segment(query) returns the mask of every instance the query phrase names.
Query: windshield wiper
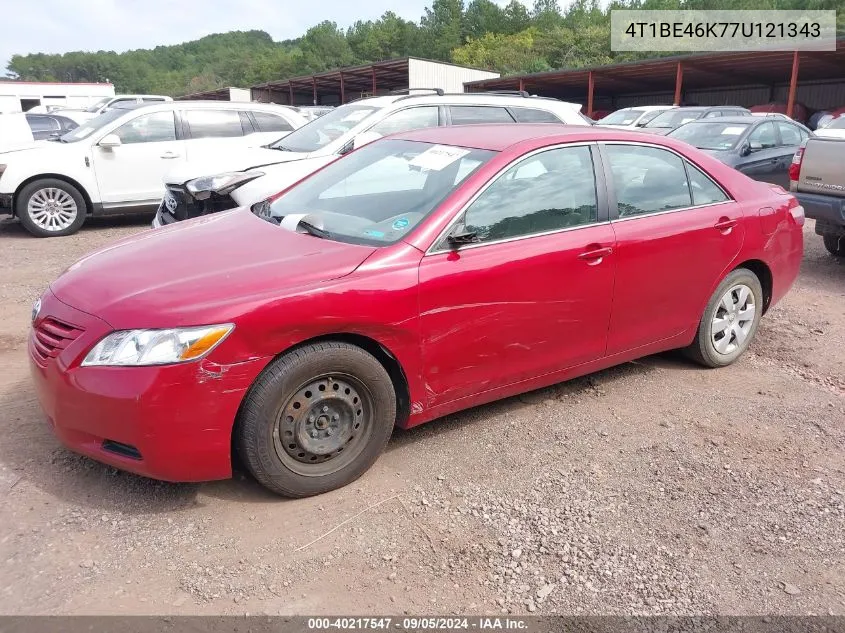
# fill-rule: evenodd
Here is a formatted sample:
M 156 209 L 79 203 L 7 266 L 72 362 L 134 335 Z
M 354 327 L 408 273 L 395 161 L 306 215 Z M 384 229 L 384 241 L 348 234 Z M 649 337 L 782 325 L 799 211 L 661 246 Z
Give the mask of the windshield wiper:
M 315 236 L 326 239 L 330 237 L 330 233 L 304 220 L 300 220 L 297 225 L 297 227 L 302 227 L 308 233 Z

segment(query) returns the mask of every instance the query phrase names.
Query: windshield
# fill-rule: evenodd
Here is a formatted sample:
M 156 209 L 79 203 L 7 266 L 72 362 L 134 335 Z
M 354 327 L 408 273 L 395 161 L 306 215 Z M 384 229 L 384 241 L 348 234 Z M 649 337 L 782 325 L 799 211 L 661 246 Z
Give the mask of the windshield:
M 98 101 L 89 107 L 84 111 L 92 113 L 96 112 L 102 107 L 106 105 L 111 99 L 109 96 Z
M 270 146 L 271 148 L 290 151 L 308 153 L 318 150 L 339 138 L 378 109 L 371 106 L 349 104 L 336 108 L 296 130 Z
M 117 109 L 107 111 L 88 121 L 61 137 L 60 140 L 66 143 L 77 142 L 86 138 L 101 128 L 127 113 L 126 109 Z
M 644 111 L 640 110 L 620 110 L 610 114 L 599 121 L 601 124 L 616 125 L 632 125 L 639 117 L 643 115 Z
M 668 110 L 655 117 L 645 127 L 649 128 L 653 127 L 662 128 L 675 128 L 687 122 L 699 119 L 704 114 L 704 110 Z
M 749 125 L 731 123 L 695 121 L 677 128 L 671 132 L 667 136 L 686 142 L 700 149 L 724 151 L 734 149 L 742 137 L 748 130 Z
M 493 157 L 496 152 L 402 140 L 386 140 L 369 144 L 324 168 L 271 203 L 269 209 L 256 206 L 256 212 L 291 230 L 306 223 L 321 237 L 341 241 L 379 246 L 394 243 L 410 232 L 442 202 L 468 176 Z

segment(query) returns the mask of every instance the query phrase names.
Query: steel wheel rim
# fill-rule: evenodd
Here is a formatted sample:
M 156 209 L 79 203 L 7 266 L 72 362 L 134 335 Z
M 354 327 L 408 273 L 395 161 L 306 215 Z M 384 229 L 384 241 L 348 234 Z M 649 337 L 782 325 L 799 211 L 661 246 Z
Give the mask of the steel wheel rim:
M 721 298 L 714 312 L 711 324 L 711 343 L 718 354 L 729 355 L 744 347 L 747 343 L 756 315 L 756 306 L 754 294 L 751 288 L 744 284 L 737 284 L 729 289 Z
M 320 477 L 335 473 L 349 465 L 362 453 L 372 434 L 374 409 L 372 394 L 361 381 L 347 374 L 331 373 L 313 378 L 300 385 L 278 410 L 273 423 L 273 441 L 277 458 L 290 470 L 302 476 Z
M 69 228 L 75 220 L 78 214 L 78 207 L 72 196 L 67 192 L 58 188 L 42 188 L 33 193 L 27 204 L 27 212 L 30 219 L 43 230 L 55 232 Z

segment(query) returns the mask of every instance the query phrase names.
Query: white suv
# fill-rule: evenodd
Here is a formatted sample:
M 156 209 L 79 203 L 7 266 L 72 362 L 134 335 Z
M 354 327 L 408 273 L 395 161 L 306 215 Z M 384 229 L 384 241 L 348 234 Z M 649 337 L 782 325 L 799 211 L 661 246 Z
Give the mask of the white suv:
M 531 97 L 525 92 L 507 93 L 470 93 L 444 94 L 442 90 L 432 90 L 432 94 L 394 94 L 357 100 L 334 109 L 266 148 L 233 154 L 211 156 L 199 161 L 190 160 L 167 174 L 165 181 L 167 191 L 152 225 L 156 227 L 215 212 L 256 203 L 284 189 L 344 154 L 380 137 L 413 129 L 453 125 L 501 123 L 545 123 L 589 125 L 590 121 L 580 113 L 580 105 L 547 98 Z
M 210 101 L 171 101 L 150 105 L 116 106 L 54 141 L 41 141 L 19 149 L 0 153 L 0 212 L 16 215 L 27 230 L 39 237 L 68 235 L 78 230 L 88 216 L 156 210 L 164 193 L 163 176 L 173 167 L 190 159 L 218 153 L 225 155 L 239 149 L 275 142 L 287 133 L 304 125 L 305 119 L 292 108 L 275 105 Z

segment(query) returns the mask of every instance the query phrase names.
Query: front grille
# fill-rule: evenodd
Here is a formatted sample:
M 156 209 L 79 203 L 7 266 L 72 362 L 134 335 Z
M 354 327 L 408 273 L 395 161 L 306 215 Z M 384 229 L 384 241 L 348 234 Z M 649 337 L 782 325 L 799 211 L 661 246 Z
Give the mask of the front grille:
M 159 208 L 159 216 L 163 225 L 185 220 L 216 212 L 237 208 L 237 203 L 228 195 L 221 195 L 213 194 L 206 200 L 196 200 L 186 189 L 176 186 L 168 186 L 167 191 L 176 202 L 176 206 L 172 211 L 167 208 L 164 199 Z
M 42 363 L 46 363 L 49 359 L 57 357 L 67 346 L 82 334 L 83 329 L 51 317 L 46 317 L 34 328 L 32 340 L 33 344 L 33 353 L 36 359 Z

